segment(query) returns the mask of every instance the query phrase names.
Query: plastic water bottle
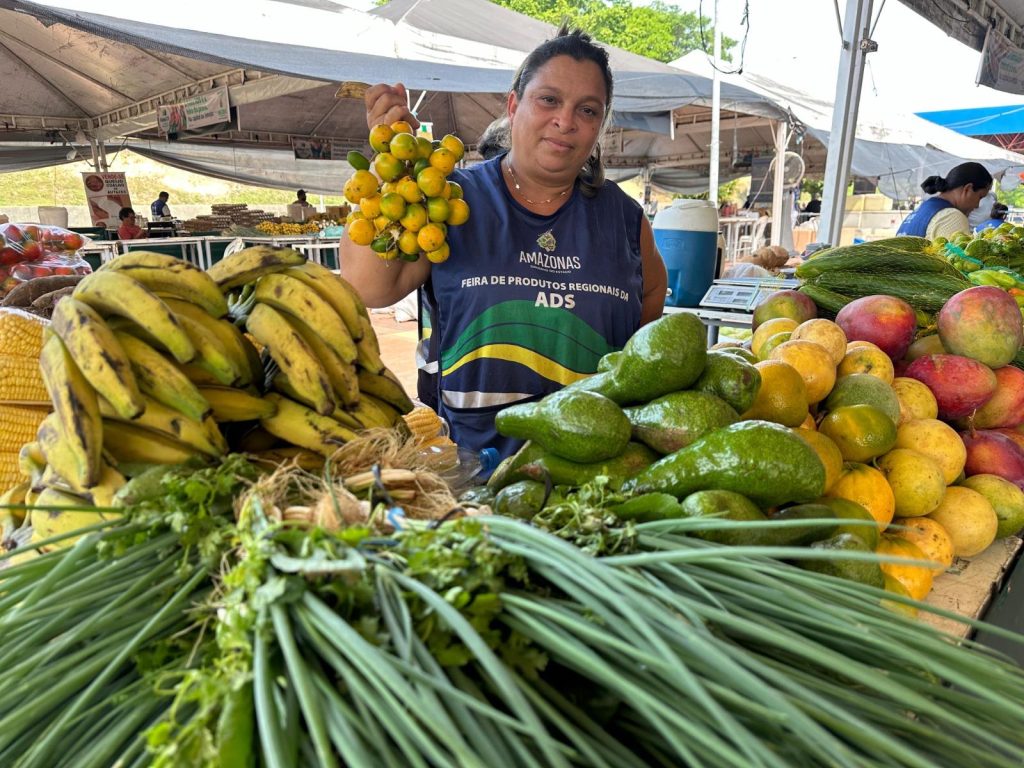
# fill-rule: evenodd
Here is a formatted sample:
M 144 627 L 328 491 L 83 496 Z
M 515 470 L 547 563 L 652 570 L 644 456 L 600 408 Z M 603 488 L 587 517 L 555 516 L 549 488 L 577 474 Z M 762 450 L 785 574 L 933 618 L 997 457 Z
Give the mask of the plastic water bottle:
M 440 473 L 456 495 L 485 480 L 497 466 L 500 460 L 500 456 L 496 448 L 490 447 L 477 451 L 459 446 L 456 451 L 456 461 L 450 466 Z

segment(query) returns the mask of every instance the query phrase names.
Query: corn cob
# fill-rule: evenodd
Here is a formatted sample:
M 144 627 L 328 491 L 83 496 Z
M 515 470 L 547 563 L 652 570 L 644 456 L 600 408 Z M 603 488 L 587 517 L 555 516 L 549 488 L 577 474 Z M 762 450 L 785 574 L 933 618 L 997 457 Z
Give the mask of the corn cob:
M 402 417 L 412 435 L 422 441 L 427 441 L 442 435 L 443 422 L 434 410 L 426 406 L 419 406 Z
M 853 298 L 879 294 L 895 296 L 902 299 L 915 308 L 930 312 L 937 312 L 951 296 L 973 285 L 965 279 L 939 274 L 893 274 L 875 275 L 858 272 L 830 271 L 813 278 L 813 284 Z
M 0 312 L 0 350 L 3 354 L 38 359 L 42 348 L 44 328 L 49 325 L 49 321 L 26 311 L 11 307 L 1 307 Z
M 37 429 L 50 410 L 50 408 L 23 406 L 5 404 L 0 406 L 0 452 L 10 452 L 17 456 L 19 450 L 25 443 L 34 441 Z
M 847 304 L 854 299 L 812 283 L 805 283 L 797 290 L 812 299 L 823 315 L 829 315 L 833 317 Z
M 17 451 L 12 452 L 11 451 L 0 452 L 0 493 L 4 493 L 15 486 L 22 482 L 24 478 L 21 472 L 19 464 L 19 459 Z
M 918 251 L 900 250 L 874 242 L 858 245 L 831 249 L 813 257 L 796 268 L 795 273 L 797 277 L 805 279 L 812 278 L 829 271 L 838 270 L 876 274 L 919 274 L 923 273 L 947 275 L 956 277 L 962 274 L 942 257 Z M 912 240 L 917 238 L 897 238 Z
M 39 367 L 38 358 L 25 357 L 8 354 L 0 352 L 0 403 L 8 401 L 50 403 L 50 398 L 43 382 Z

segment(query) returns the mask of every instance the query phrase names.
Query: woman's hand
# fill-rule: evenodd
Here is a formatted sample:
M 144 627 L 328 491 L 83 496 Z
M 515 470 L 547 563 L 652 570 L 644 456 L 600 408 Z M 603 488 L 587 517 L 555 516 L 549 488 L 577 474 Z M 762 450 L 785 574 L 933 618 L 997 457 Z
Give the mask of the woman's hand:
M 367 111 L 367 124 L 370 129 L 382 123 L 390 125 L 398 121 L 406 121 L 415 129 L 419 127 L 420 123 L 412 114 L 407 106 L 408 100 L 405 86 L 400 83 L 393 85 L 378 84 L 371 87 L 367 90 L 364 97 Z

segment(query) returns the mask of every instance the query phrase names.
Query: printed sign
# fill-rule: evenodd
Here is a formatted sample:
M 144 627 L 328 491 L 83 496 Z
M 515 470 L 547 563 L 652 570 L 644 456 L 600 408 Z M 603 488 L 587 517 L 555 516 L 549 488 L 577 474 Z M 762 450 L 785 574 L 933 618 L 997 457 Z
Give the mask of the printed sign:
M 291 142 L 295 159 L 329 160 L 333 159 L 333 142 L 331 139 L 291 137 Z
M 1015 46 L 1005 36 L 989 27 L 981 54 L 979 69 L 976 81 L 978 85 L 983 85 L 1011 93 L 1024 94 L 1024 50 Z
M 176 134 L 210 125 L 226 122 L 230 120 L 230 109 L 228 87 L 222 87 L 190 97 L 178 104 L 160 106 L 157 110 L 159 132 L 166 135 Z
M 131 201 L 125 174 L 121 172 L 84 172 L 82 175 L 91 219 L 93 226 L 105 226 L 109 228 L 117 228 L 120 223 L 118 214 L 123 207 L 131 207 Z

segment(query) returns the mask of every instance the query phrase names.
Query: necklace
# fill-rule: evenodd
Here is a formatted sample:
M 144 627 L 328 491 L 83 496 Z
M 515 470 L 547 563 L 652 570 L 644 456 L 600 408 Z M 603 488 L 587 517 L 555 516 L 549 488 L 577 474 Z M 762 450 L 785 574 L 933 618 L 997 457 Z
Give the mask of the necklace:
M 563 191 L 558 195 L 550 198 L 544 201 L 534 201 L 528 198 L 522 190 L 520 185 L 517 179 L 510 161 L 506 155 L 505 164 L 513 184 L 515 191 L 522 197 L 524 201 L 531 205 L 547 205 L 558 199 L 565 197 L 572 188 L 572 186 Z

